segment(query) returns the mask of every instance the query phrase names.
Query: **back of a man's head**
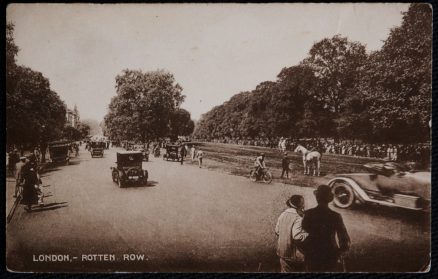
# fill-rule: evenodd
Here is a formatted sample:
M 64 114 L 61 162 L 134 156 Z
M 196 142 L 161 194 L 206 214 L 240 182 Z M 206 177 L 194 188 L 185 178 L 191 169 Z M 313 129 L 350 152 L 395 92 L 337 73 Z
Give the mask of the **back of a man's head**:
M 332 201 L 334 197 L 330 187 L 326 185 L 319 185 L 317 189 L 317 190 L 314 191 L 315 196 L 318 204 L 324 204 L 326 205 Z

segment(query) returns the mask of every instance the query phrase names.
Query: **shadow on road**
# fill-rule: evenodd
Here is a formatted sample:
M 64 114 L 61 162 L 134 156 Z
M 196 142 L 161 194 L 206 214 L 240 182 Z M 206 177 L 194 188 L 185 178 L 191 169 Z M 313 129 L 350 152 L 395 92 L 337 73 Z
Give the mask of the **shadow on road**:
M 45 206 L 34 208 L 33 207 L 31 212 L 39 212 L 43 211 L 59 209 L 59 208 L 68 207 L 68 203 L 66 202 L 62 202 L 58 203 L 50 203 L 43 205 Z
M 73 160 L 75 161 L 70 161 L 68 165 L 69 166 L 79 165 L 81 162 L 81 160 Z
M 365 214 L 374 217 L 380 217 L 382 216 L 386 218 L 402 220 L 409 223 L 414 224 L 419 224 L 423 225 L 428 222 L 429 218 L 429 213 L 424 211 L 416 211 L 402 208 L 382 206 L 378 205 L 368 204 L 357 204 L 353 208 L 345 209 L 345 211 L 354 211 L 358 213 Z M 337 208 L 337 211 L 342 214 L 342 209 Z
M 146 185 L 142 185 L 145 187 L 153 187 L 159 184 L 158 183 L 157 181 L 148 181 Z
M 60 170 L 61 169 L 54 166 L 50 165 L 52 166 L 49 166 L 45 168 L 40 172 L 43 174 L 44 174 Z M 44 177 L 42 174 L 41 177 Z
M 135 183 L 129 183 L 129 184 L 124 186 L 123 188 L 141 188 L 154 187 L 159 184 L 157 181 L 148 181 L 147 184 Z

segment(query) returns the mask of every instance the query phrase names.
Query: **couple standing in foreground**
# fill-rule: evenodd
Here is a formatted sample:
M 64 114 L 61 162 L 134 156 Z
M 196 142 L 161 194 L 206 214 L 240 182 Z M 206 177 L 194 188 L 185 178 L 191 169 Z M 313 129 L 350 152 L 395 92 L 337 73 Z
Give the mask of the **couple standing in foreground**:
M 293 195 L 286 203 L 289 208 L 282 213 L 278 220 L 275 231 L 278 237 L 277 254 L 280 258 L 281 272 L 332 272 L 341 271 L 338 267 L 338 263 L 344 253 L 348 251 L 350 246 L 350 239 L 342 219 L 341 215 L 331 210 L 328 205 L 333 199 L 333 195 L 329 186 L 325 185 L 320 185 L 314 192 L 318 205 L 314 208 L 308 210 L 304 213 L 304 198 L 300 195 Z

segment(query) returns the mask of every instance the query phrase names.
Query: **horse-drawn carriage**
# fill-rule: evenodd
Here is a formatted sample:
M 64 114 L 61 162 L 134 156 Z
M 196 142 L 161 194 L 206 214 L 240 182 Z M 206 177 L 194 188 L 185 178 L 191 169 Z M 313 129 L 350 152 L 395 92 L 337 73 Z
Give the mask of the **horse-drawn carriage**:
M 101 141 L 95 142 L 96 141 L 92 141 L 91 143 L 90 141 L 90 149 L 91 157 L 95 158 L 94 157 L 96 156 L 103 157 L 105 146 L 106 148 L 106 143 Z

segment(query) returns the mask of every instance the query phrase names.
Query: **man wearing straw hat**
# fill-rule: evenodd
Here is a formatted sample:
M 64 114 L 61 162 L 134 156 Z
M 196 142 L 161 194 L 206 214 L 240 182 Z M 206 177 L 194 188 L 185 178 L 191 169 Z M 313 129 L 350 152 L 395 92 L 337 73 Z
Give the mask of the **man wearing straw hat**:
M 276 225 L 275 232 L 278 237 L 277 248 L 277 254 L 280 259 L 281 272 L 300 272 L 304 271 L 304 256 L 298 249 L 298 245 L 304 241 L 308 235 L 305 231 L 302 230 L 301 225 L 304 208 L 304 198 L 300 195 L 292 195 L 286 202 L 286 204 L 289 208 L 284 211 L 280 216 Z

